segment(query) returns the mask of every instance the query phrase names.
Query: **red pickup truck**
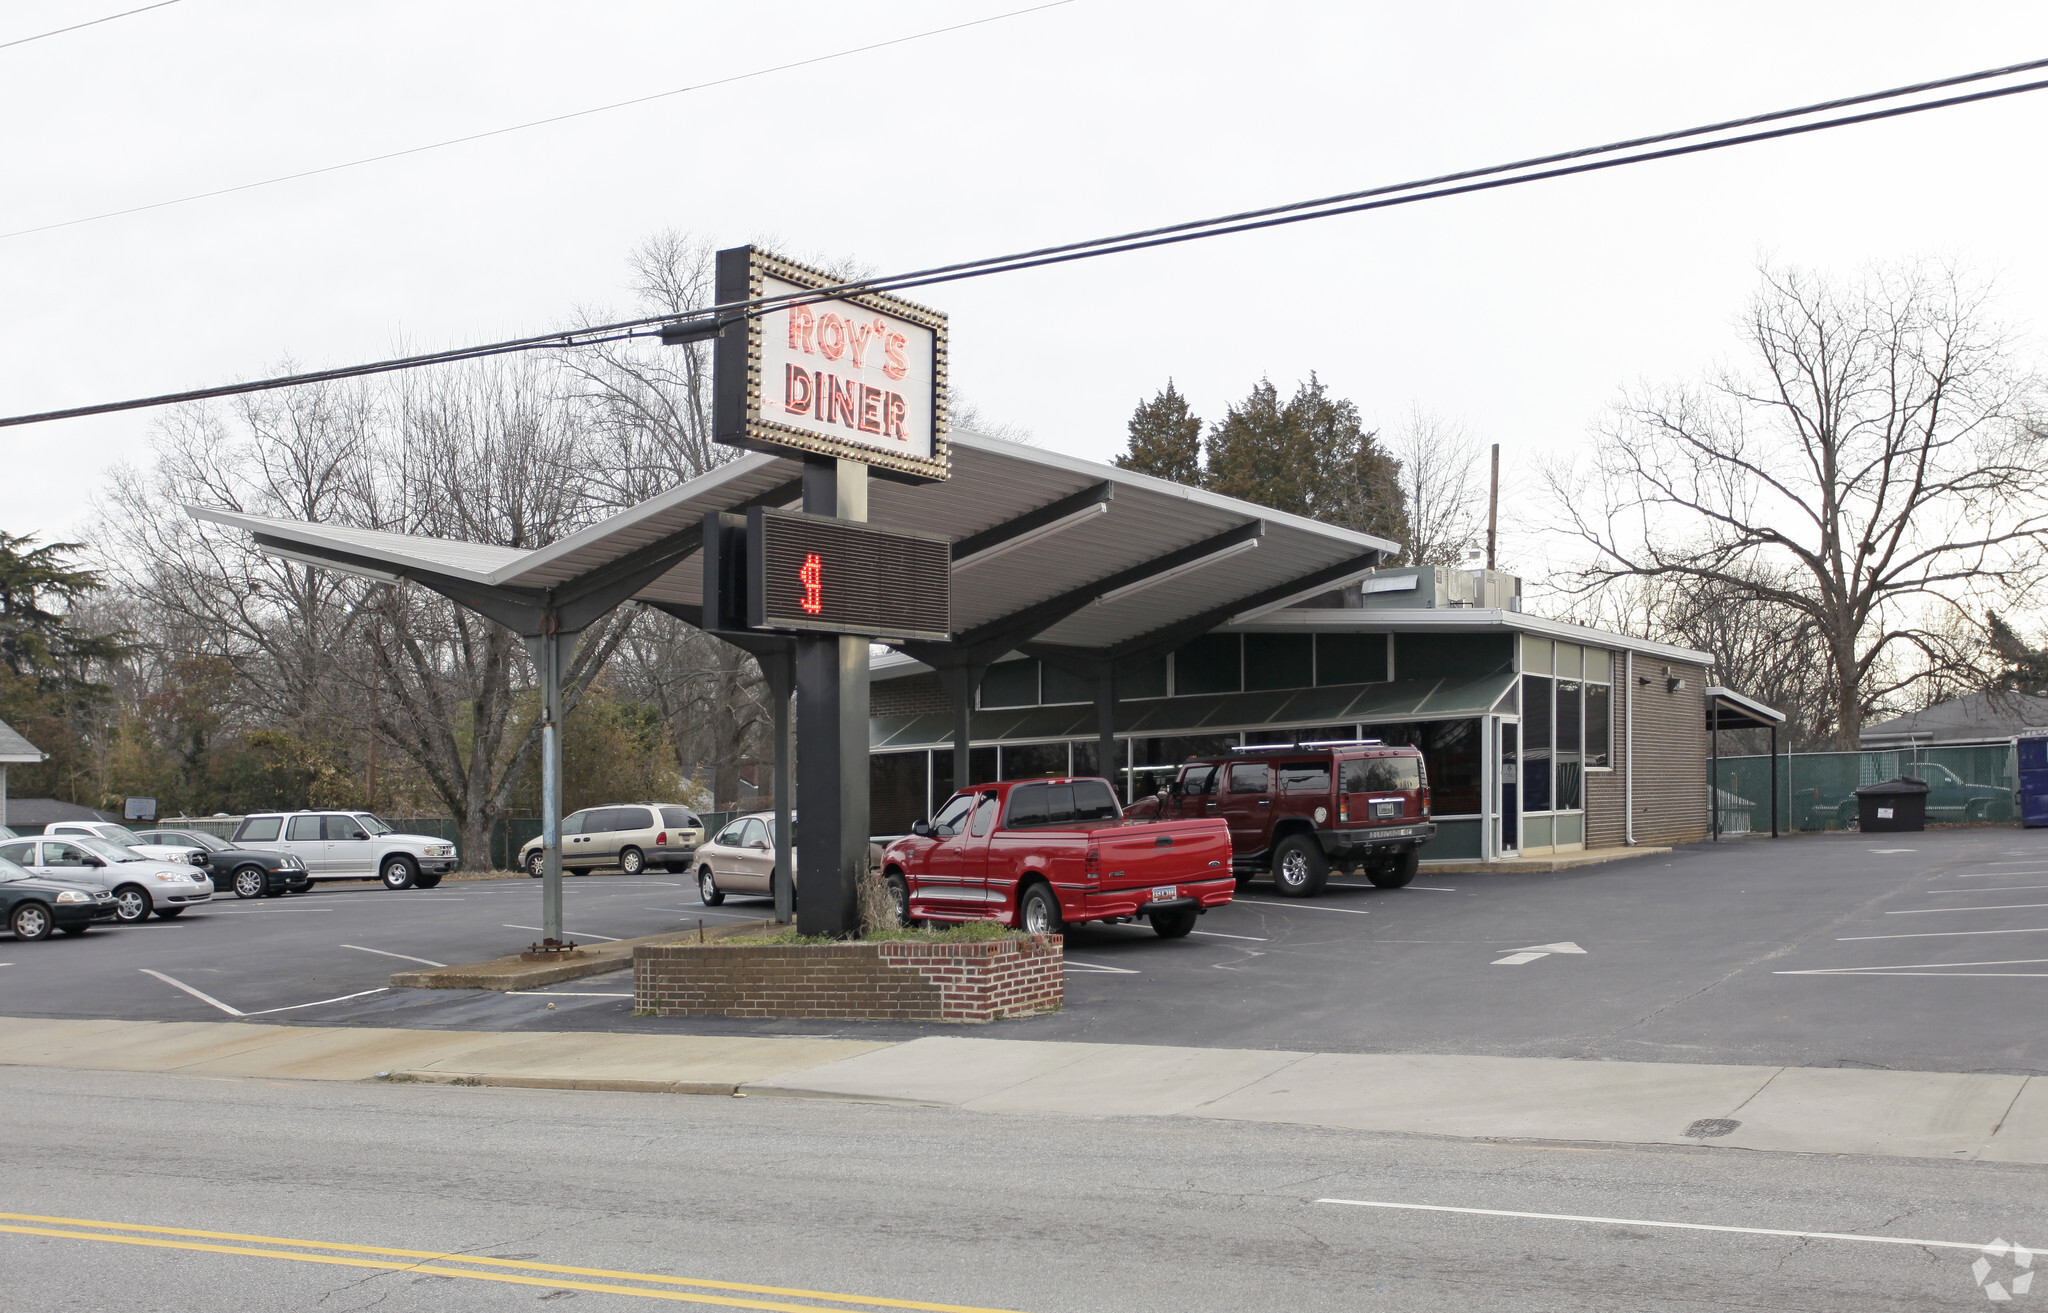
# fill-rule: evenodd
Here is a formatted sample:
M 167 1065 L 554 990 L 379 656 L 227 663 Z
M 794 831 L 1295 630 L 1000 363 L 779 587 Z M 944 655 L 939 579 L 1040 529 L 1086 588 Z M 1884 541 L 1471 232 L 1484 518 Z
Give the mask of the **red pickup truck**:
M 1109 781 L 1098 778 L 1048 778 L 975 786 L 952 796 L 933 817 L 885 849 L 883 872 L 906 920 L 959 921 L 990 919 L 1034 933 L 1059 933 L 1064 926 L 1090 921 L 1127 922 L 1146 918 L 1160 937 L 1177 938 L 1190 934 L 1200 914 L 1231 901 L 1234 890 L 1229 829 L 1221 818 L 1126 823 Z

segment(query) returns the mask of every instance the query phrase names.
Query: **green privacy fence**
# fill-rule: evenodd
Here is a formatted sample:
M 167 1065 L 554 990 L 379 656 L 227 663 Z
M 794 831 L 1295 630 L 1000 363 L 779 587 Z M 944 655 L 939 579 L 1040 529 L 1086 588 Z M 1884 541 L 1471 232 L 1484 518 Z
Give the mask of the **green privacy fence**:
M 1914 748 L 1878 751 L 1781 754 L 1777 759 L 1780 829 L 1795 831 L 1855 829 L 1857 811 L 1856 788 L 1909 774 L 1928 782 L 1927 819 L 1931 822 L 2010 822 L 2016 815 L 2017 765 L 2011 743 L 1975 746 Z M 1722 834 L 1770 832 L 1770 756 L 1720 757 L 1716 779 Z

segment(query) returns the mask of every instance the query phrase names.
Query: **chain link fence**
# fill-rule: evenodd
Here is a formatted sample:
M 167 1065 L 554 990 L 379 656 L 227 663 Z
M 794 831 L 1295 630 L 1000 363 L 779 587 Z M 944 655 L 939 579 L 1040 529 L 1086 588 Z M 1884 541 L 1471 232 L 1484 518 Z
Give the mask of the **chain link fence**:
M 1858 788 L 1902 776 L 1915 776 L 1928 782 L 1927 818 L 1930 823 L 2010 823 L 2016 819 L 2017 761 L 2011 743 L 1851 752 L 1785 753 L 1777 757 L 1779 825 L 1788 832 L 1856 829 Z M 1715 782 L 1723 836 L 1769 831 L 1771 758 L 1767 755 L 1720 757 Z

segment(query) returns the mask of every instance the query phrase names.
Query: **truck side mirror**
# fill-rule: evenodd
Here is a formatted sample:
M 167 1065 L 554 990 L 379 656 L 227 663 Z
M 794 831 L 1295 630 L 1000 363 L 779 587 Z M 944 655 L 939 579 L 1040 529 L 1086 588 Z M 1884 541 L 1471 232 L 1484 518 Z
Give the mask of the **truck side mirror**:
M 1171 780 L 1165 789 L 1161 790 L 1161 794 L 1176 797 L 1184 796 L 1184 784 L 1180 779 Z
M 911 828 L 912 833 L 919 837 L 929 837 L 932 833 L 932 828 L 930 824 L 922 819 L 914 822 Z

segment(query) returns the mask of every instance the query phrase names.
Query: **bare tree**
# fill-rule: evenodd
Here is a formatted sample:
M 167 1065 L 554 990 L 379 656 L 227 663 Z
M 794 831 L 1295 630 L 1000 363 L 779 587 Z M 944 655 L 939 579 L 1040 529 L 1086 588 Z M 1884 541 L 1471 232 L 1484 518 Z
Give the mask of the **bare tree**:
M 2037 379 L 2012 364 L 2013 343 L 1988 317 L 1985 297 L 1952 270 L 1887 269 L 1847 286 L 1801 271 L 1769 270 L 1742 323 L 1750 368 L 1722 370 L 1703 385 L 1629 395 L 1598 434 L 1590 469 L 1571 463 L 1548 470 L 1548 496 L 1561 522 L 1590 552 L 1575 577 L 1582 589 L 1636 576 L 1718 594 L 1724 606 L 1766 604 L 1809 621 L 1825 653 L 1834 699 L 1829 725 L 1836 746 L 1852 748 L 1873 707 L 1940 672 L 1970 663 L 1936 619 L 1943 609 L 1975 611 L 1987 595 L 2019 595 L 2041 580 L 2048 522 L 2048 442 L 2039 423 Z
M 1479 444 L 1459 422 L 1415 406 L 1386 445 L 1400 464 L 1400 478 L 1407 505 L 1409 532 L 1405 558 L 1409 564 L 1462 565 L 1469 550 L 1483 542 L 1486 483 L 1480 468 Z

